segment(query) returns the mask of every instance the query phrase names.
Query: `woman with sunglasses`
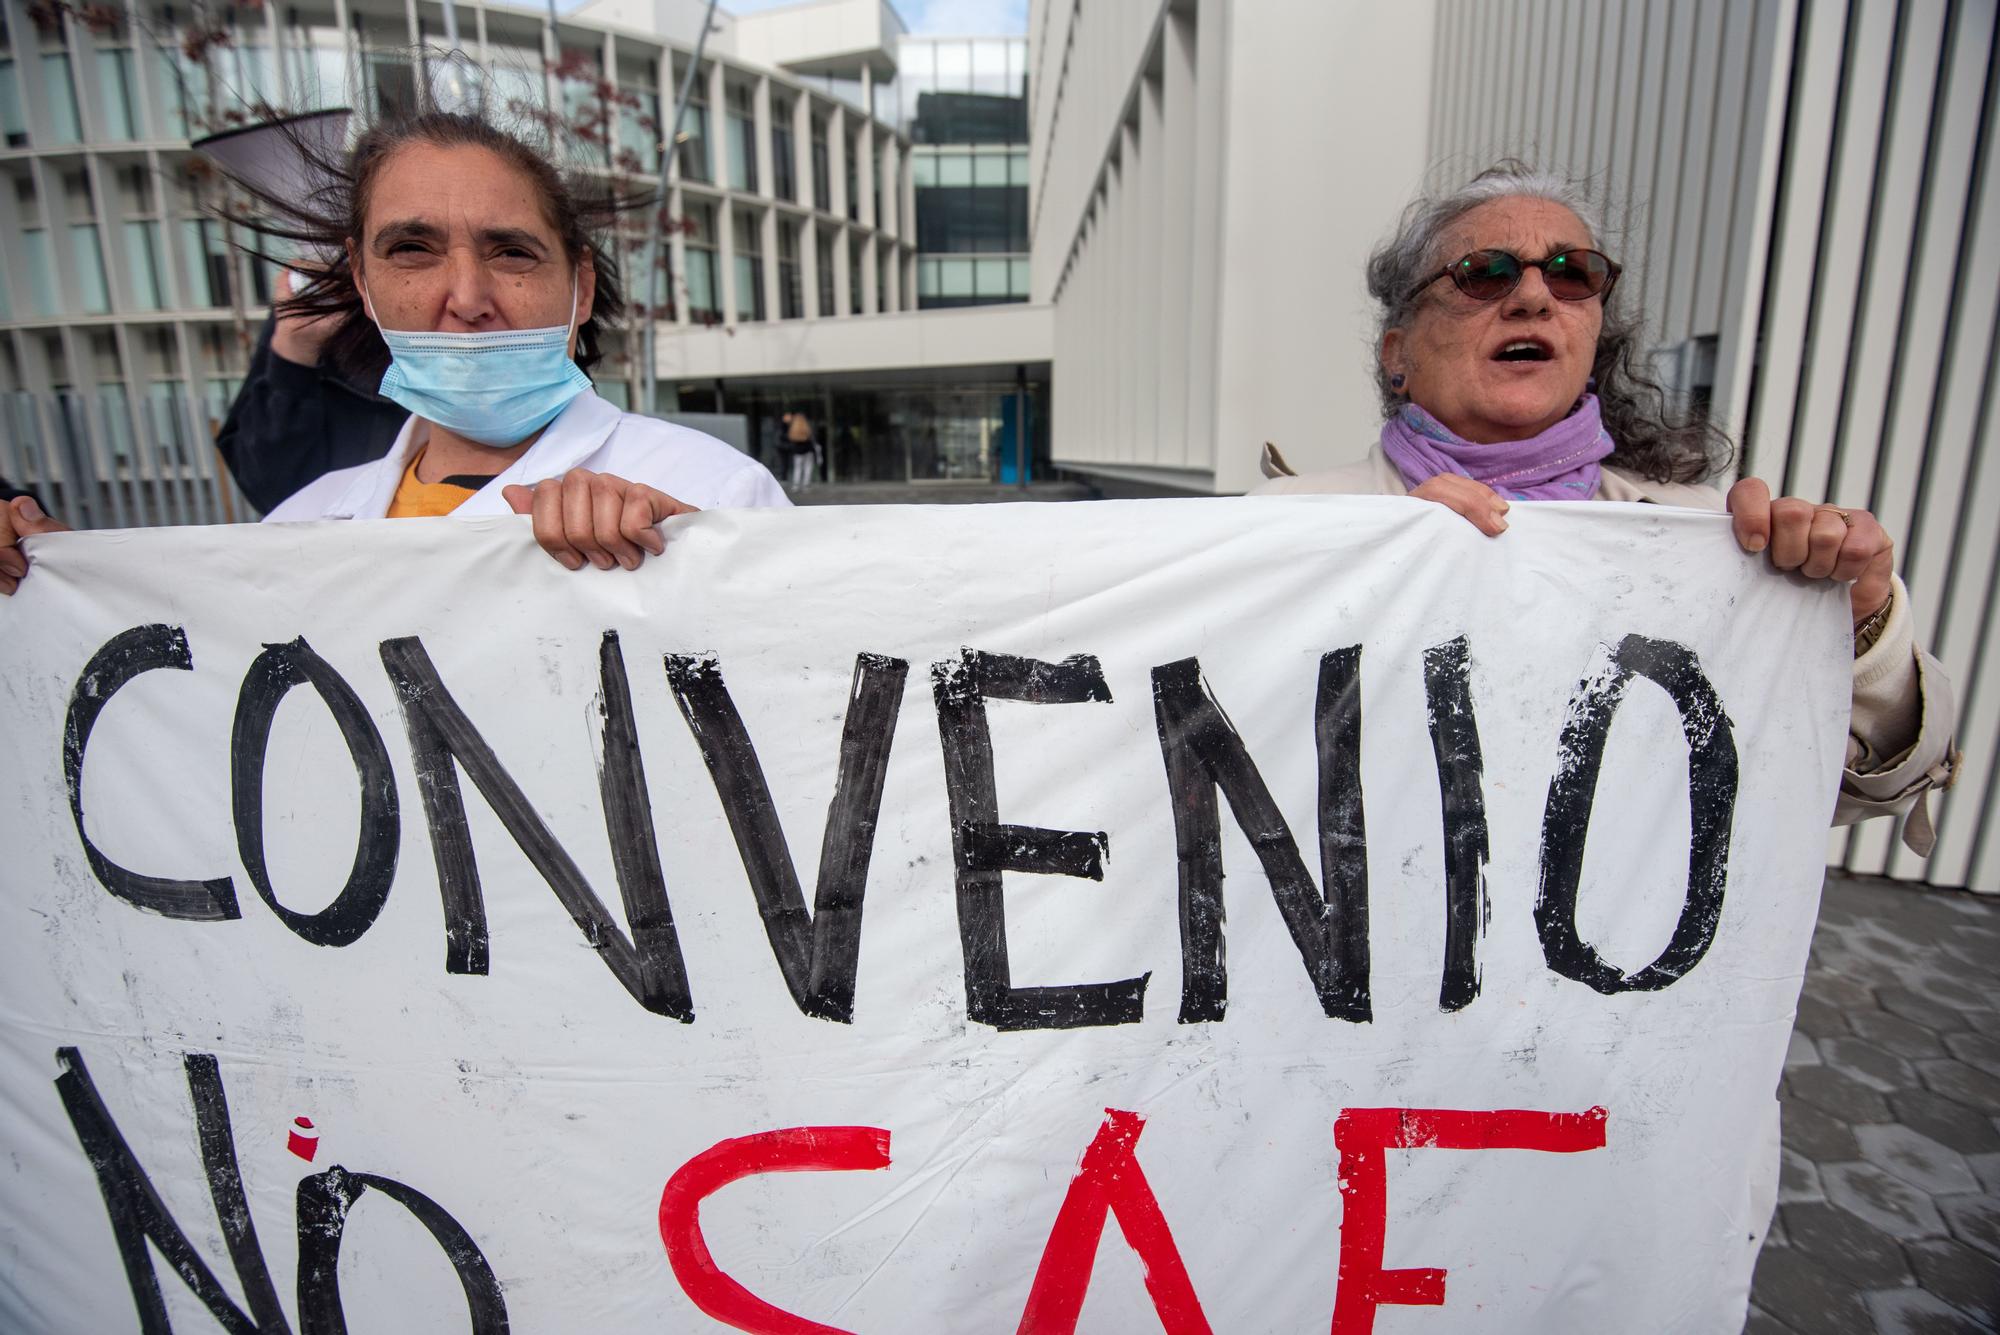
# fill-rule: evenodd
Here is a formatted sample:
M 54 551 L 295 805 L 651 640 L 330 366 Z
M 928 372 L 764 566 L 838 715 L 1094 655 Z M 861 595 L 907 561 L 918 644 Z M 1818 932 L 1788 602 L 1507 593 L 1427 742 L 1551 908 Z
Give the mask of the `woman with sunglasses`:
M 1621 269 L 1599 250 L 1585 197 L 1567 181 L 1507 162 L 1444 197 L 1418 200 L 1395 235 L 1371 256 L 1366 277 L 1379 309 L 1378 378 L 1385 418 L 1377 446 L 1355 464 L 1295 477 L 1267 446 L 1263 493 L 1405 494 L 1446 505 L 1490 536 L 1503 534 L 1510 502 L 1525 500 L 1645 502 L 1730 511 L 1735 540 L 1748 552 L 1766 554 L 1773 569 L 1848 584 L 1854 627 L 1854 708 L 1836 823 L 1916 807 L 1903 836 L 1915 852 L 1927 854 L 1933 838 L 1923 793 L 1950 778 L 1955 712 L 1950 687 L 1937 661 L 1914 646 L 1906 592 L 1893 572 L 1893 542 L 1867 511 L 1772 496 L 1759 479 L 1739 480 L 1725 497 L 1703 481 L 1728 464 L 1730 443 L 1707 422 L 1677 416 L 1639 363 L 1638 319 L 1620 315 L 1611 301 Z

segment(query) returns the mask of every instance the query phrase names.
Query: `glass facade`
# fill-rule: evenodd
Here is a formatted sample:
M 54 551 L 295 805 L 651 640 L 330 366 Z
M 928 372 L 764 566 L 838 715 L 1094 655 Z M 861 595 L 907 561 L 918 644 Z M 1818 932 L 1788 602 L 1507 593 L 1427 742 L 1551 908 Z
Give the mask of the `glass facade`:
M 775 198 L 789 203 L 797 200 L 796 178 L 796 162 L 792 122 L 795 109 L 790 101 L 774 97 L 771 103 L 770 135 L 773 178 L 772 193 Z
M 900 110 L 912 143 L 910 168 L 916 211 L 918 305 L 927 308 L 991 304 L 1028 299 L 1028 115 L 1026 39 L 954 39 L 905 37 L 900 45 Z
M 893 375 L 721 386 L 685 384 L 678 387 L 680 410 L 745 414 L 755 454 L 774 469 L 784 466 L 779 447 L 782 413 L 804 411 L 824 449 L 824 480 L 835 483 L 1014 482 L 1043 474 L 1049 460 L 1048 387 L 1045 368 L 1022 384 L 997 376 L 982 380 L 978 371 L 955 373 L 949 384 Z
M 717 270 L 715 205 L 691 201 L 685 206 L 684 215 L 687 230 L 685 243 L 687 304 L 690 319 L 700 323 L 717 323 L 720 319 L 720 287 Z
M 731 84 L 728 89 L 727 143 L 728 183 L 731 189 L 754 193 L 758 190 L 757 161 L 752 89 L 745 84 Z
M 756 215 L 746 210 L 733 211 L 736 315 L 738 321 L 760 321 L 766 318 L 760 228 Z

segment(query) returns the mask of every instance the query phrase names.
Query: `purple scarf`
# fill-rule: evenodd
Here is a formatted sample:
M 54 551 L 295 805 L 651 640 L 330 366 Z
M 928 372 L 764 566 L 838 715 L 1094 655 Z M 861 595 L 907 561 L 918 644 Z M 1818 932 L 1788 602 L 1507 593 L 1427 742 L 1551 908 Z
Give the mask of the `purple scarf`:
M 1511 500 L 1589 500 L 1595 496 L 1600 480 L 1599 462 L 1613 451 L 1615 444 L 1602 427 L 1597 396 L 1587 394 L 1569 416 L 1534 437 L 1518 441 L 1485 444 L 1463 441 L 1421 408 L 1408 402 L 1382 426 L 1379 444 L 1411 490 L 1439 474 L 1458 474 L 1486 484 Z

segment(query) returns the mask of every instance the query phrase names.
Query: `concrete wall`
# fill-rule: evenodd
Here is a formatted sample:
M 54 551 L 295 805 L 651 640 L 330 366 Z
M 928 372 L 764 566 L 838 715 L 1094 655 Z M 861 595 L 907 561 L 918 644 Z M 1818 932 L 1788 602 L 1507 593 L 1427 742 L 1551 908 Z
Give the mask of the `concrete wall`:
M 1051 360 L 1051 312 L 1047 306 L 1012 305 L 887 313 L 862 320 L 809 320 L 737 325 L 733 335 L 721 328 L 691 328 L 670 334 L 663 326 L 656 351 L 660 381 L 948 367 L 1045 363 Z

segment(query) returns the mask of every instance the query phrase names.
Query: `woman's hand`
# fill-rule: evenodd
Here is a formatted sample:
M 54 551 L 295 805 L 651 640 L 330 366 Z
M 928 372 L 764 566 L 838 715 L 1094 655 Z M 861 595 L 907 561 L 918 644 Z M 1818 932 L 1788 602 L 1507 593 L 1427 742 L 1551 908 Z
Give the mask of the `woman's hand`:
M 1504 517 L 1510 504 L 1492 488 L 1478 481 L 1455 474 L 1438 474 L 1409 492 L 1411 496 L 1441 504 L 1463 516 L 1482 532 L 1490 536 L 1497 536 L 1508 527 Z
M 503 497 L 516 513 L 532 514 L 535 539 L 556 560 L 570 570 L 580 570 L 586 562 L 606 571 L 616 565 L 635 570 L 647 554 L 661 555 L 666 544 L 656 525 L 669 517 L 694 512 L 698 509 L 650 486 L 578 468 L 557 479 L 547 479 L 530 487 L 512 484 L 503 489 Z
M 68 526 L 45 515 L 33 498 L 22 496 L 0 505 L 0 595 L 11 596 L 28 572 L 29 560 L 19 549 L 18 542 L 20 538 L 44 533 L 68 531 Z
M 1773 500 L 1765 482 L 1749 477 L 1731 487 L 1726 501 L 1737 540 L 1745 551 L 1755 553 L 1768 549 L 1772 566 L 1781 571 L 1796 571 L 1809 578 L 1850 582 L 1851 619 L 1857 626 L 1882 609 L 1892 596 L 1893 541 L 1869 512 L 1787 497 Z

